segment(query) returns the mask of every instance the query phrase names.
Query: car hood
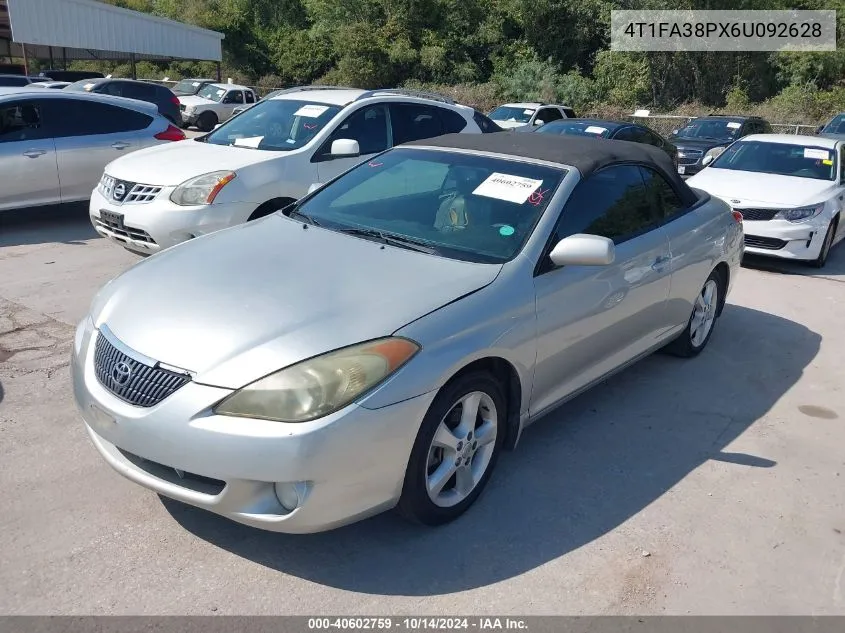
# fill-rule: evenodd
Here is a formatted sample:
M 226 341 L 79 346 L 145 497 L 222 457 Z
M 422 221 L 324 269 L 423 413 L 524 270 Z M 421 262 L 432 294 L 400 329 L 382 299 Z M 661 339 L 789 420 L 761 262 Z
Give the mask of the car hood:
M 680 151 L 687 150 L 698 150 L 705 152 L 715 147 L 726 147 L 732 143 L 732 140 L 699 139 L 680 137 L 673 137 L 671 136 L 666 139 Z
M 117 159 L 106 166 L 105 171 L 111 176 L 118 179 L 158 186 L 174 186 L 180 184 L 190 178 L 214 171 L 225 170 L 236 171 L 241 168 L 285 155 L 281 153 L 224 145 L 219 145 L 193 140 L 185 140 L 148 147 L 128 154 Z
M 528 124 L 517 121 L 506 121 L 492 119 L 500 128 L 506 129 L 510 129 L 522 127 L 526 126 Z
M 195 95 L 187 95 L 185 96 L 180 96 L 179 100 L 181 104 L 187 107 L 198 106 L 218 105 L 218 102 Z
M 704 190 L 714 196 L 724 199 L 730 204 L 756 205 L 763 204 L 774 208 L 803 206 L 827 200 L 836 189 L 836 184 L 832 181 L 817 180 L 813 179 L 753 172 L 730 170 L 708 167 L 686 181 L 687 185 Z M 741 202 L 731 202 L 737 199 Z
M 389 335 L 420 317 L 493 282 L 502 265 L 468 263 L 415 252 L 299 223 L 277 214 L 260 220 L 217 232 L 165 250 L 130 269 L 105 286 L 92 303 L 91 314 L 97 328 L 104 322 L 123 344 L 157 361 L 193 372 L 197 382 L 234 389 L 294 363 L 342 347 Z

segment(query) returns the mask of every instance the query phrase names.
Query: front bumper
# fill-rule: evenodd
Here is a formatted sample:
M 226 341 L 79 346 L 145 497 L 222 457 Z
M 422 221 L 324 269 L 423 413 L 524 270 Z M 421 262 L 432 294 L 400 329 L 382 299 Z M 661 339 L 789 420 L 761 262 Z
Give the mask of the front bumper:
M 195 125 L 197 121 L 198 117 L 197 113 L 187 114 L 185 111 L 180 112 L 183 124 L 186 127 Z
M 819 217 L 807 222 L 795 223 L 784 220 L 758 221 L 743 220 L 743 225 L 745 236 L 745 253 L 794 260 L 814 260 L 819 256 L 827 228 L 825 221 Z M 740 207 L 736 211 L 743 212 Z
M 164 187 L 152 202 L 118 204 L 106 198 L 96 189 L 92 192 L 89 209 L 89 215 L 94 229 L 102 236 L 118 243 L 135 252 L 146 254 L 151 254 L 196 237 L 245 222 L 257 206 L 253 203 L 218 203 L 203 206 L 185 207 L 173 204 L 168 198 L 175 187 Z M 122 215 L 122 226 L 101 217 L 102 210 Z
M 256 528 L 285 533 L 308 533 L 332 529 L 391 508 L 398 502 L 411 449 L 421 422 L 433 398 L 434 392 L 377 410 L 354 404 L 326 418 L 298 425 L 215 415 L 210 409 L 232 391 L 190 382 L 154 407 L 135 407 L 115 397 L 95 376 L 93 362 L 94 344 L 98 333 L 88 318 L 77 329 L 71 366 L 74 396 L 94 446 L 110 466 L 123 476 L 158 493 Z M 300 505 L 290 512 L 280 504 L 273 486 L 276 482 L 300 485 Z

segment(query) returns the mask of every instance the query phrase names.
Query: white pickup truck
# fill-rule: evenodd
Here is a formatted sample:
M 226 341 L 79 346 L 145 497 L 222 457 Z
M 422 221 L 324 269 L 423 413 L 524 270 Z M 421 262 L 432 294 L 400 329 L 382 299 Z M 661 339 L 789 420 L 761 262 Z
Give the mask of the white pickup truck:
M 254 103 L 258 100 L 253 90 L 245 86 L 233 84 L 214 83 L 204 86 L 196 95 L 179 97 L 181 111 L 184 128 L 194 126 L 205 132 L 211 131 L 217 125 L 229 119 L 233 114 L 236 108 Z

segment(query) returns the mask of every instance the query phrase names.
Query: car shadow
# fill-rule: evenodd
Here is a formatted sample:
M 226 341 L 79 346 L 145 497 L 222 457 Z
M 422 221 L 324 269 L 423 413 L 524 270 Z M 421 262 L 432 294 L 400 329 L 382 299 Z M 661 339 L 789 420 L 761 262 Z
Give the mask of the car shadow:
M 88 213 L 88 203 L 74 203 L 70 204 L 0 212 L 0 247 L 55 243 L 78 245 L 84 245 L 87 240 L 102 239 L 91 224 Z
M 469 512 L 453 523 L 435 529 L 409 525 L 390 512 L 334 531 L 310 535 L 275 534 L 242 526 L 201 510 L 162 497 L 165 508 L 179 524 L 200 538 L 261 565 L 320 584 L 362 593 L 421 596 L 443 594 L 486 586 L 524 573 L 562 556 L 610 532 L 654 502 L 701 465 L 712 459 L 729 463 L 740 469 L 774 468 L 777 464 L 763 456 L 724 451 L 726 447 L 766 413 L 798 380 L 819 351 L 821 337 L 798 323 L 748 308 L 728 305 L 707 349 L 696 359 L 684 360 L 659 354 L 649 357 L 570 402 L 526 430 L 515 452 L 504 454 L 486 492 Z
M 821 269 L 816 268 L 806 263 L 786 260 L 750 254 L 746 254 L 742 263 L 743 267 L 774 273 L 825 278 L 834 277 L 845 277 L 845 240 L 834 246 L 829 255 L 825 267 Z

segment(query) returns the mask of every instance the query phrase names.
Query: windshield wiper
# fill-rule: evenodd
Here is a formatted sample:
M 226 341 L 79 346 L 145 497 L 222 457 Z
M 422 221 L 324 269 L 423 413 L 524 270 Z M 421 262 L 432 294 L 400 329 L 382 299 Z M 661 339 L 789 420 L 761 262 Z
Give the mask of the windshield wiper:
M 339 229 L 339 232 L 346 234 L 364 237 L 373 237 L 382 241 L 387 244 L 393 245 L 428 254 L 437 254 L 436 250 L 422 241 L 412 238 L 400 235 L 384 232 L 376 229 L 366 228 L 347 228 L 343 229 Z
M 299 210 L 295 205 L 288 213 L 288 217 L 292 217 L 297 216 L 305 220 L 309 223 L 315 226 L 321 226 L 319 222 L 310 215 Z

